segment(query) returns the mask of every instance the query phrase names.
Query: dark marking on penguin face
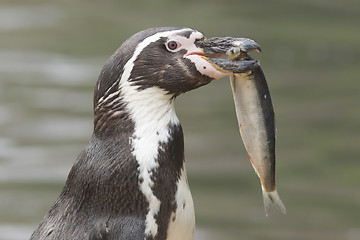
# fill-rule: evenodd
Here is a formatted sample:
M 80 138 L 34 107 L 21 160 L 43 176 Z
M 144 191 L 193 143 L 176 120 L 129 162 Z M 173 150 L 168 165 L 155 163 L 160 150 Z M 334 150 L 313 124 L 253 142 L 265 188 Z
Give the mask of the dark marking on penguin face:
M 214 79 L 200 73 L 193 62 L 183 56 L 188 52 L 183 49 L 177 52 L 170 52 L 166 49 L 165 44 L 168 39 L 166 38 L 162 38 L 155 42 L 150 43 L 139 55 L 137 59 L 135 60 L 133 69 L 129 80 L 141 90 L 156 86 L 176 96 L 209 83 Z

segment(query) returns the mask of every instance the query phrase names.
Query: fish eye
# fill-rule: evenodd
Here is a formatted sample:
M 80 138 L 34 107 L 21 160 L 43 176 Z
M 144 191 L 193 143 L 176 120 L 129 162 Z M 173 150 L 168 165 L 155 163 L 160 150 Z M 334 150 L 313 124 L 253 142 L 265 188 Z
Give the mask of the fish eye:
M 167 44 L 167 46 L 168 50 L 173 51 L 180 47 L 182 45 L 176 41 L 169 41 Z

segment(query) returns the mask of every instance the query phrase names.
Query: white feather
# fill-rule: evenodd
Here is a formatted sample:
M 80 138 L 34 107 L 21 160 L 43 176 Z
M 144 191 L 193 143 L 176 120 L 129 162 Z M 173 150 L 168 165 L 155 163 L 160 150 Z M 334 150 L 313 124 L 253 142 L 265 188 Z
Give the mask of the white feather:
M 169 223 L 168 234 L 167 240 L 193 240 L 194 236 L 195 224 L 195 218 L 193 202 L 192 198 L 187 179 L 186 171 L 184 165 L 184 170 L 182 171 L 180 180 L 177 184 L 176 201 L 177 205 L 177 209 L 175 213 L 173 213 Z

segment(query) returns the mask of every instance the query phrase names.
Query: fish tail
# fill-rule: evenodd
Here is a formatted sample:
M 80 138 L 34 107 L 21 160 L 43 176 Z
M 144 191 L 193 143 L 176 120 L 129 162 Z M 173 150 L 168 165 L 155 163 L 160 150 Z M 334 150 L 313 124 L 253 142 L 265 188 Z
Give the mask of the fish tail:
M 283 203 L 280 198 L 276 189 L 274 191 L 268 192 L 263 188 L 262 189 L 263 197 L 265 213 L 266 217 L 268 217 L 270 212 L 272 208 L 276 208 L 280 210 L 283 214 L 286 214 L 286 209 Z

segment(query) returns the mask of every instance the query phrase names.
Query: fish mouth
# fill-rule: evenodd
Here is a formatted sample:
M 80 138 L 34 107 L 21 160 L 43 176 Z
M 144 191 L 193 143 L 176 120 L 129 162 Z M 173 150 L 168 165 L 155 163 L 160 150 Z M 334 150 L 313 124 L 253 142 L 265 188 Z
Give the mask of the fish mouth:
M 254 40 L 247 38 L 218 37 L 217 37 L 213 37 L 208 39 L 206 38 L 198 40 L 195 44 L 199 48 L 203 50 L 201 54 L 203 58 L 214 66 L 218 70 L 222 72 L 229 73 L 242 73 L 250 71 L 256 69 L 259 65 L 259 61 L 252 59 L 248 54 L 249 52 L 254 51 L 261 52 L 261 47 Z

